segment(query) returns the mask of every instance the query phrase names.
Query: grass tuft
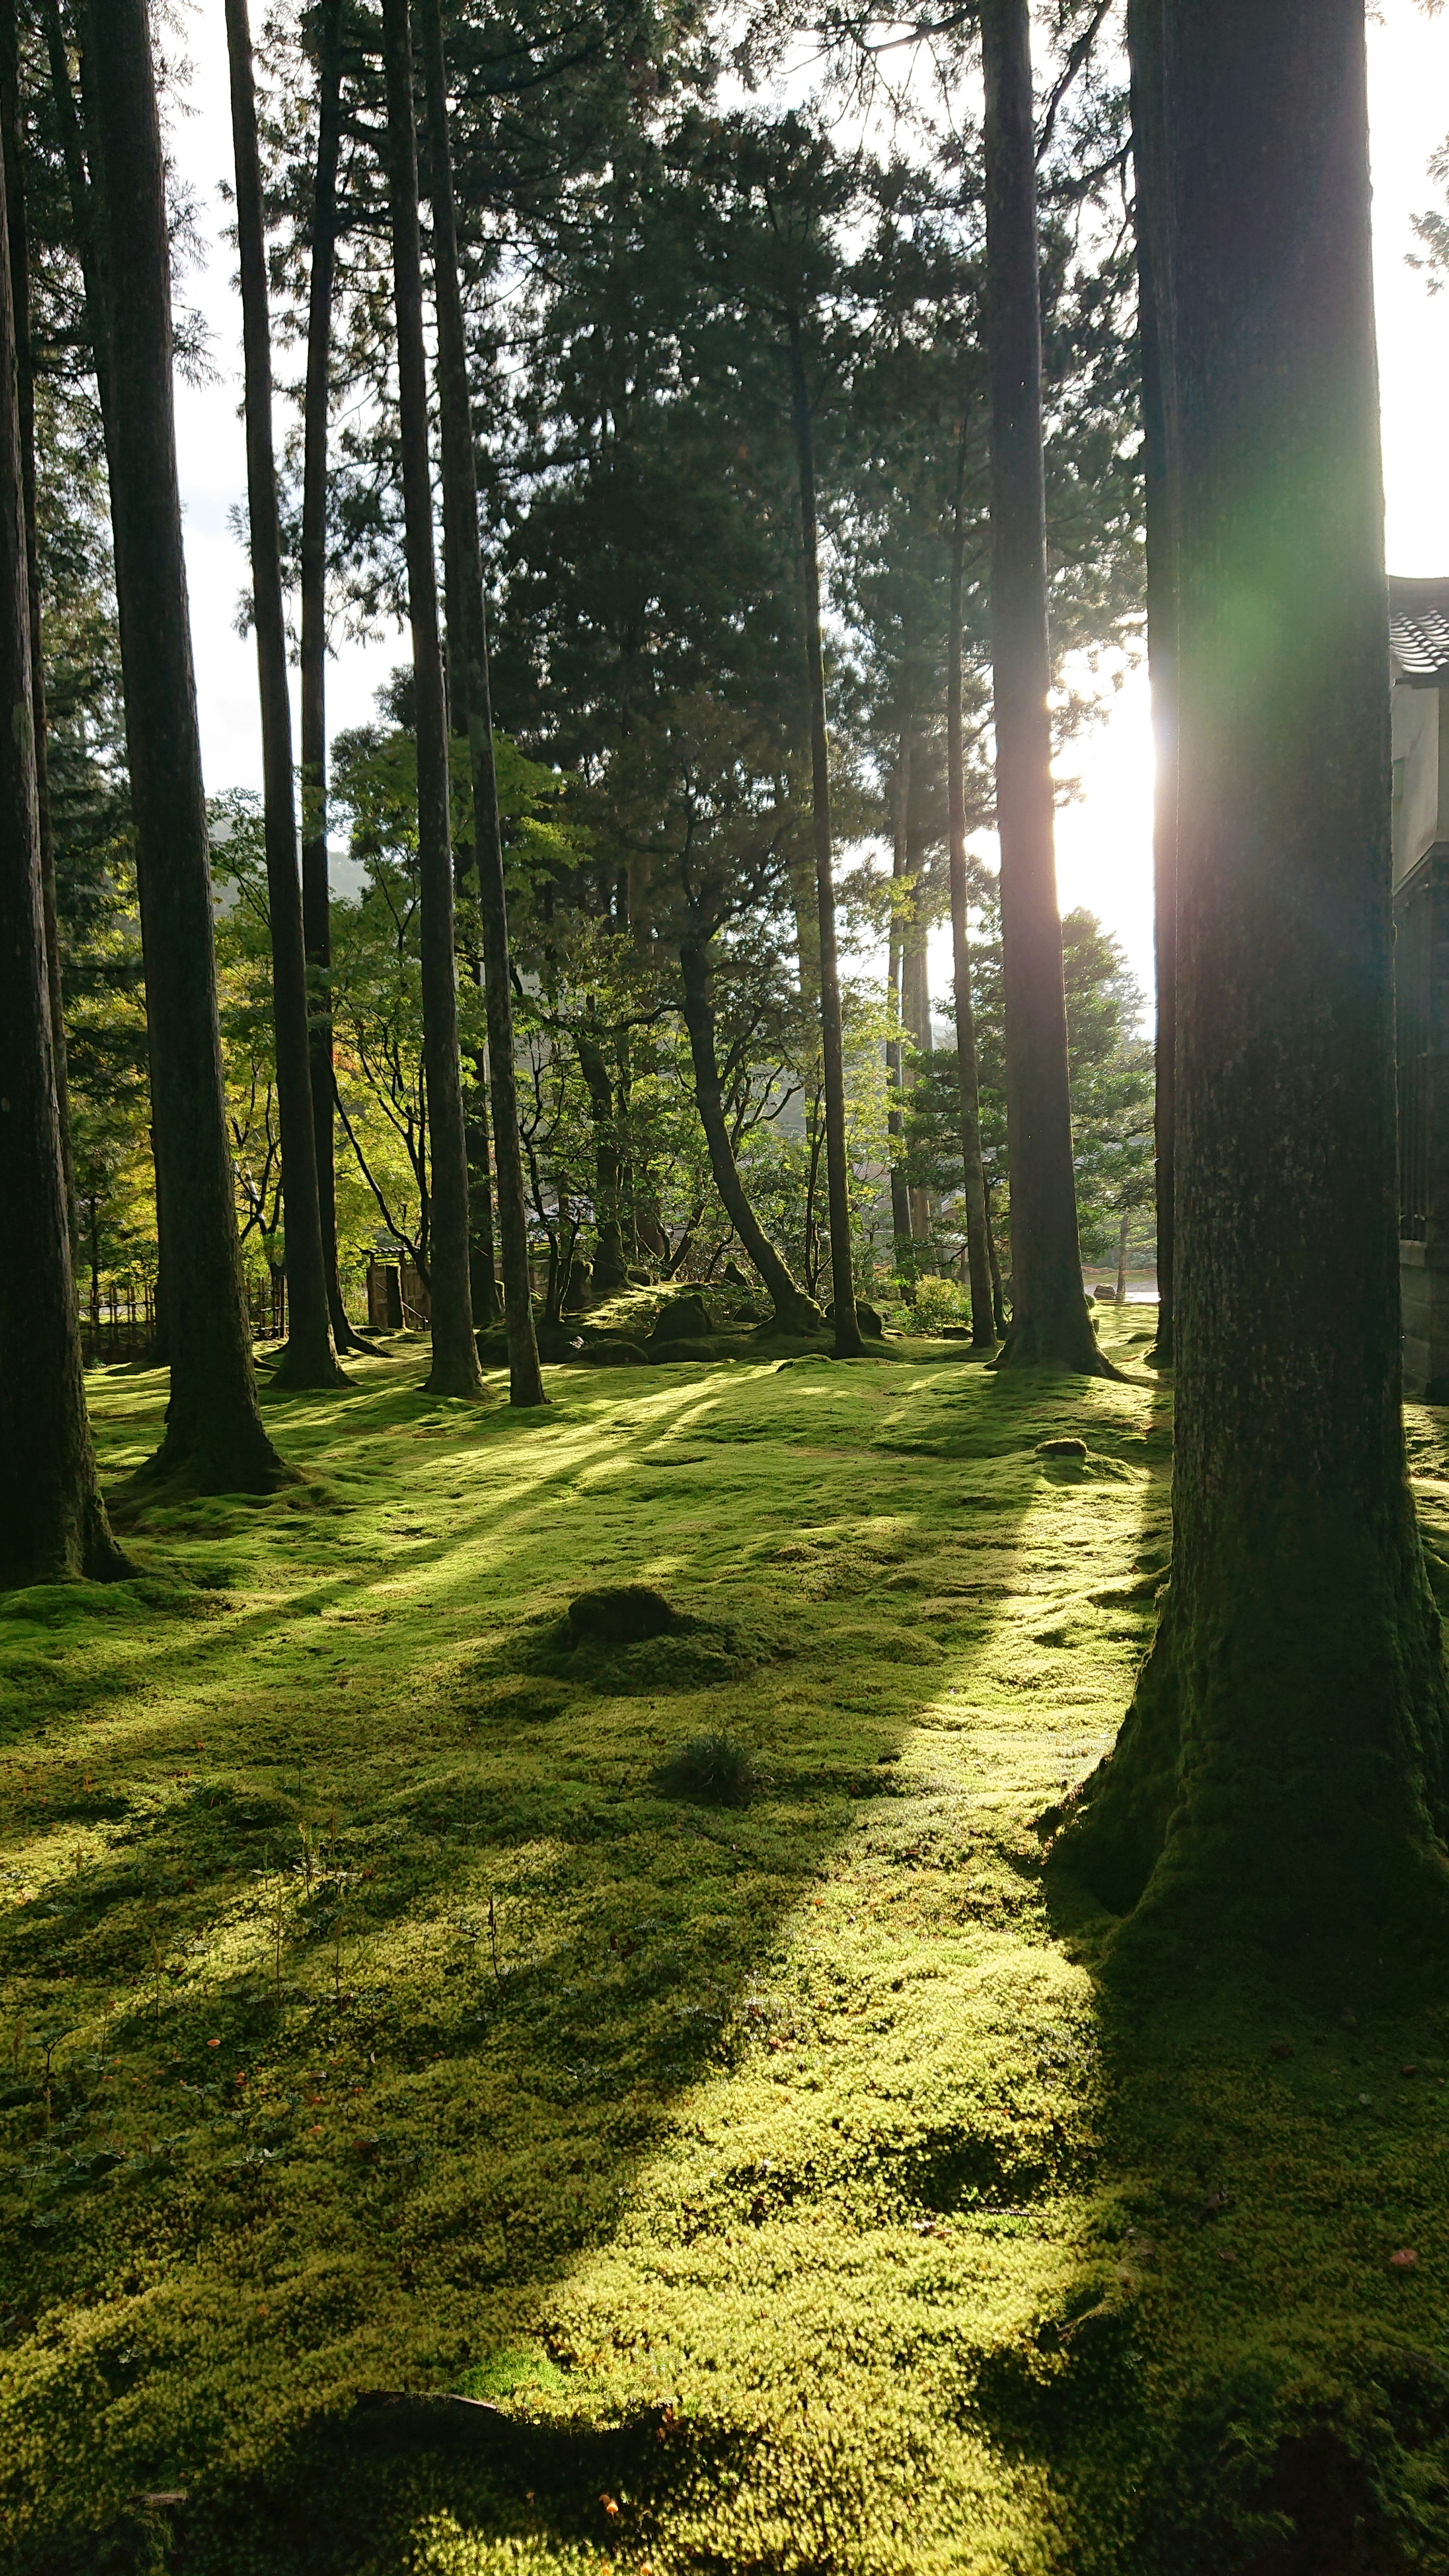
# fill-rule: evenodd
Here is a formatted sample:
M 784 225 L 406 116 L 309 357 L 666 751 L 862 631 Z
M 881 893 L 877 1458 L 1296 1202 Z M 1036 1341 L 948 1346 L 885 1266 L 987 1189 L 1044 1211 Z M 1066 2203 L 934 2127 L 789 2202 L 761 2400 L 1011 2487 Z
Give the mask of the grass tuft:
M 742 1807 L 748 1804 L 760 1785 L 760 1767 L 752 1751 L 727 1734 L 711 1732 L 690 1737 L 658 1767 L 657 1780 L 667 1794 L 710 1805 Z

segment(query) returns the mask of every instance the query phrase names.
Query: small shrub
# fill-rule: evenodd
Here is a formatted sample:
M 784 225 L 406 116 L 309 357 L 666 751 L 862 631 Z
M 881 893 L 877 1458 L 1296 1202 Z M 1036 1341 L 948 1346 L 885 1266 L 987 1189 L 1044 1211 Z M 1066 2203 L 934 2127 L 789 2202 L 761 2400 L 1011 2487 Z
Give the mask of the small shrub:
M 924 1276 L 915 1281 L 909 1293 L 912 1326 L 915 1331 L 925 1334 L 936 1332 L 943 1326 L 968 1320 L 959 1283 L 939 1276 Z
M 759 1766 L 750 1750 L 726 1734 L 710 1732 L 686 1740 L 658 1771 L 659 1785 L 669 1793 L 707 1805 L 745 1806 L 760 1785 Z

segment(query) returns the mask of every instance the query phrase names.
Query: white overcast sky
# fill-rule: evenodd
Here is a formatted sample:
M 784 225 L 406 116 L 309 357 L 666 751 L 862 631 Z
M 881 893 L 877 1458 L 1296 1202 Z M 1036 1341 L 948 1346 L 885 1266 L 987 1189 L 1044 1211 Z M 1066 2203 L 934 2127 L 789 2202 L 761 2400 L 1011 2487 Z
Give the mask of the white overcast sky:
M 210 322 L 218 382 L 200 391 L 178 386 L 178 443 L 206 782 L 211 793 L 261 784 L 254 646 L 236 635 L 233 618 L 246 567 L 229 519 L 246 486 L 240 403 L 239 306 L 220 183 L 232 160 L 221 0 L 200 0 L 190 15 L 191 113 L 172 124 L 172 149 L 197 198 L 210 256 L 183 289 Z M 1369 38 L 1376 251 L 1389 567 L 1397 573 L 1449 573 L 1449 474 L 1445 460 L 1445 424 L 1449 417 L 1449 293 L 1433 299 L 1405 259 L 1412 247 L 1411 216 L 1434 201 L 1426 163 L 1449 132 L 1449 13 L 1430 21 L 1410 0 L 1383 0 Z M 1058 858 L 1062 908 L 1086 904 L 1121 938 L 1144 986 L 1151 984 L 1151 750 L 1145 680 L 1128 677 L 1109 720 L 1074 748 L 1064 766 L 1082 781 L 1082 796 L 1058 816 Z M 407 651 L 401 634 L 367 647 L 345 645 L 330 675 L 329 722 L 336 729 L 368 718 L 375 688 Z M 934 982 L 943 989 L 949 976 L 949 943 L 934 964 Z

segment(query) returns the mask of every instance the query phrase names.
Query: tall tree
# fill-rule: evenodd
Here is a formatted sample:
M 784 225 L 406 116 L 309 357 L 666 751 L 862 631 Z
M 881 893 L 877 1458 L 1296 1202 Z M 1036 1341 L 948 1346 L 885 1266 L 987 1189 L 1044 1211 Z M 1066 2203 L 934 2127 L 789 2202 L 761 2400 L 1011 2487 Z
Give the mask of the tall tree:
M 963 419 L 951 532 L 950 606 L 947 645 L 947 742 L 950 894 L 953 946 L 953 988 L 973 1344 L 993 1348 L 995 1340 L 988 1218 L 981 1141 L 979 1081 L 969 939 L 962 666 L 966 425 Z
M 382 16 L 408 599 L 413 648 L 418 790 L 418 841 L 424 1043 L 432 1199 L 430 1274 L 432 1357 L 429 1388 L 440 1395 L 473 1396 L 482 1392 L 471 1308 L 467 1143 L 459 1053 L 447 721 L 434 552 L 409 0 L 384 0 Z
M 326 713 L 327 613 L 327 491 L 333 295 L 336 256 L 341 105 L 341 0 L 320 0 L 317 35 L 318 129 L 313 181 L 303 426 L 303 486 L 300 555 L 301 627 L 300 635 L 301 839 L 303 929 L 309 985 L 309 1068 L 318 1208 L 333 1346 L 339 1351 L 367 1348 L 346 1317 L 338 1272 L 335 1161 L 334 1069 L 330 1009 L 331 940 Z
M 887 1078 L 894 1105 L 888 1110 L 888 1134 L 892 1140 L 890 1174 L 893 1237 L 897 1261 L 907 1260 L 911 1234 L 910 1200 L 904 1160 L 904 1125 L 900 1103 L 904 1088 L 900 1031 L 903 1021 L 902 969 L 905 927 L 897 898 L 906 872 L 907 836 L 911 763 L 911 738 L 907 724 L 901 724 L 892 789 L 892 903 L 888 939 L 888 1003 L 893 1033 L 888 1037 L 886 1051 Z
M 272 426 L 272 382 L 265 232 L 248 0 L 225 0 L 234 152 L 244 355 L 244 389 L 253 621 L 256 633 L 261 707 L 266 855 L 281 1182 L 285 1210 L 288 1341 L 276 1368 L 274 1384 L 313 1389 L 346 1385 L 332 1343 L 321 1220 L 310 1073 L 306 967 L 292 756 L 292 730 Z
M 17 354 L 9 252 L 0 240 L 0 703 L 5 715 L 0 727 L 0 1186 L 17 1235 L 17 1252 L 0 1267 L 0 1329 L 7 1358 L 0 1376 L 0 1585 L 11 1586 L 77 1575 L 103 1579 L 128 1570 L 111 1537 L 99 1491 L 84 1393 L 51 1024 L 36 774 L 22 429 L 17 394 Z M 0 163 L 0 234 L 5 228 L 5 172 Z
M 1042 418 L 1042 362 L 1029 0 L 983 0 L 987 262 L 986 316 L 991 403 L 992 627 L 1010 1160 L 1013 1322 L 1002 1356 L 1003 1364 L 1047 1363 L 1087 1374 L 1112 1374 L 1096 1343 L 1082 1282 L 1073 1164 L 1060 924 L 1055 873 Z
M 1264 1940 L 1274 1954 L 1338 1960 L 1360 1934 L 1444 1927 L 1447 1680 L 1408 1487 L 1400 1406 L 1385 581 L 1371 252 L 1363 0 L 1165 0 L 1165 101 L 1172 143 L 1173 433 L 1179 568 L 1179 744 L 1178 1357 L 1172 1584 L 1132 1709 L 1063 1849 L 1117 1911 L 1138 1905 L 1141 1929 Z
M 218 1030 L 209 852 L 176 466 L 169 255 L 164 170 L 146 0 L 92 0 L 89 21 L 99 173 L 105 213 L 112 426 L 109 466 L 128 752 L 145 965 L 156 1170 L 172 1389 L 157 1470 L 184 1472 L 209 1490 L 265 1490 L 282 1472 L 258 1409 L 237 1242 Z
M 813 430 L 800 315 L 792 309 L 788 317 L 792 410 L 799 480 L 805 639 L 810 717 L 813 846 L 819 943 L 819 981 L 835 1357 L 861 1356 L 863 1345 L 856 1311 L 850 1225 L 849 1168 L 845 1125 L 844 1077 L 834 888 L 828 745 L 822 651 Z
M 1175 522 L 1168 456 L 1168 411 L 1171 357 L 1167 149 L 1163 94 L 1163 0 L 1129 0 L 1127 20 L 1131 84 L 1147 562 L 1148 649 L 1155 755 L 1154 812 L 1154 931 L 1156 974 L 1156 1221 L 1159 1310 L 1156 1359 L 1166 1366 L 1174 1357 L 1175 1091 L 1177 944 L 1177 753 L 1175 697 L 1177 592 Z
M 480 895 L 499 1243 L 503 1274 L 511 1404 L 534 1407 L 545 1400 L 533 1321 L 522 1156 L 519 1137 L 508 922 L 494 755 L 487 635 L 464 322 L 459 273 L 447 100 L 447 79 L 439 0 L 416 0 L 425 87 L 432 213 L 445 535 L 457 598 L 449 619 L 450 659 L 467 731 L 473 795 L 474 852 Z

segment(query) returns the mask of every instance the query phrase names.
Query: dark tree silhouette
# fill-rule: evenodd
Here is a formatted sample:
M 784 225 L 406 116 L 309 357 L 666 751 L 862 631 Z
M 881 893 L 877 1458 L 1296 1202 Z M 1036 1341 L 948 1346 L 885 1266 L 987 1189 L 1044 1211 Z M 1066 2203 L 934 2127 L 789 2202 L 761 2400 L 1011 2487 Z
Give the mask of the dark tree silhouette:
M 986 1194 L 982 1156 L 978 1067 L 969 942 L 963 726 L 962 630 L 965 529 L 964 525 L 965 427 L 963 422 L 951 537 L 947 687 L 947 736 L 949 871 L 953 948 L 953 987 L 973 1345 L 994 1348 L 995 1337 Z
M 861 1356 L 863 1344 L 856 1312 L 850 1226 L 849 1169 L 845 1128 L 844 1077 L 834 890 L 828 747 L 820 618 L 817 517 L 812 421 L 799 316 L 791 310 L 788 325 L 793 422 L 799 482 L 805 635 L 811 742 L 813 848 L 817 906 L 827 1180 L 835 1357 Z
M 104 209 L 111 400 L 110 483 L 127 742 L 145 969 L 154 1143 L 172 1390 L 157 1470 L 184 1472 L 209 1490 L 265 1490 L 283 1471 L 259 1417 L 237 1242 L 218 1028 L 208 843 L 176 467 L 167 209 L 146 0 L 96 0 L 88 15 L 100 189 Z
M 292 753 L 292 732 L 272 426 L 272 384 L 265 232 L 248 0 L 225 0 L 234 150 L 243 334 L 249 537 L 261 707 L 266 858 L 281 1176 L 285 1215 L 288 1341 L 275 1370 L 274 1384 L 313 1389 L 347 1385 L 332 1344 L 321 1220 L 310 1075 L 306 970 Z
M 1072 1145 L 1060 923 L 1055 873 L 1042 427 L 1042 365 L 1029 0 L 983 0 L 981 15 L 986 96 L 985 137 L 987 260 L 986 317 L 991 414 L 992 619 L 1011 1216 L 1013 1317 L 1001 1364 L 1049 1363 L 1087 1374 L 1112 1374 L 1096 1343 L 1082 1282 Z
M 338 171 L 341 122 L 341 0 L 322 0 L 318 13 L 318 129 L 313 191 L 306 364 L 303 404 L 303 489 L 300 555 L 300 744 L 302 903 L 309 995 L 309 1066 L 318 1206 L 332 1336 L 338 1352 L 368 1348 L 346 1318 L 339 1282 L 336 1219 L 334 1079 L 330 1008 L 331 939 L 328 834 L 326 710 L 327 621 L 326 616 L 327 473 L 333 293 L 338 212 Z
M 1165 96 L 1172 165 L 1173 459 L 1179 558 L 1178 1354 L 1172 1582 L 1131 1712 L 1062 1847 L 1108 1903 L 1159 1935 L 1256 1937 L 1314 1963 L 1339 1960 L 1356 1935 L 1443 1927 L 1446 1680 L 1408 1483 L 1400 1406 L 1385 581 L 1371 257 L 1363 0 L 1166 0 Z
M 23 454 L 10 258 L 0 242 L 0 709 L 0 1147 L 0 1188 L 16 1238 L 13 1256 L 0 1265 L 0 1328 L 7 1360 L 0 1381 L 0 1585 L 11 1586 L 81 1575 L 103 1578 L 127 1571 L 109 1531 L 99 1492 L 84 1393 L 51 1031 L 35 757 Z M 0 232 L 5 225 L 4 175 L 0 168 Z
M 459 281 L 443 38 L 438 0 L 416 0 L 425 88 L 431 187 L 445 530 L 457 601 L 448 621 L 452 674 L 467 732 L 473 792 L 474 843 L 483 935 L 485 1000 L 493 1112 L 493 1151 L 512 1404 L 531 1407 L 545 1401 L 533 1321 L 522 1154 L 518 1128 L 508 924 L 494 759 L 486 625 L 463 310 Z
M 410 24 L 407 0 L 383 0 L 383 33 L 406 552 L 415 695 L 424 1063 L 431 1170 L 430 1292 L 433 1354 L 429 1388 L 440 1395 L 472 1396 L 482 1392 L 471 1309 L 467 1143 L 459 1056 L 447 721 L 434 557 Z

